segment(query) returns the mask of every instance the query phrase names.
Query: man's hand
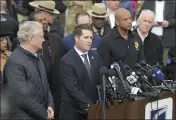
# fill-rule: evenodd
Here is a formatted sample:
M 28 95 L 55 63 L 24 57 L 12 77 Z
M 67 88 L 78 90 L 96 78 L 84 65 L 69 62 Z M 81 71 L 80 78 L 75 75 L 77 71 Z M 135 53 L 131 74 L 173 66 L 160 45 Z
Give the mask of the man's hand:
M 54 112 L 53 108 L 49 106 L 47 112 L 48 110 L 48 118 L 49 120 L 54 119 Z
M 157 26 L 155 27 L 160 26 L 157 21 L 154 21 L 153 26 Z
M 166 20 L 164 20 L 162 24 L 163 27 L 165 28 L 169 26 L 169 22 Z
M 48 116 L 47 120 L 48 118 L 50 120 L 52 117 L 51 113 L 47 110 Z

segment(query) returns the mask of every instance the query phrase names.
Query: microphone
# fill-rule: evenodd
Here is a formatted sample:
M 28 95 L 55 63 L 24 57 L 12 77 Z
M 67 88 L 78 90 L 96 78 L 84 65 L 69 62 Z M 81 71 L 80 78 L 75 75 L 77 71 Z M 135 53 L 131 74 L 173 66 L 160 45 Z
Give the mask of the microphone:
M 111 65 L 111 69 L 114 69 L 116 72 L 123 86 L 125 92 L 129 92 L 130 91 L 130 87 L 129 84 L 124 81 L 122 73 L 121 73 L 119 64 L 116 62 L 115 62 Z
M 113 69 L 109 69 L 108 71 L 107 69 L 107 74 L 106 75 L 111 77 L 114 76 L 118 76 L 115 70 Z
M 108 71 L 106 67 L 101 67 L 100 70 L 100 75 L 102 76 L 103 86 L 103 100 L 102 109 L 103 119 L 105 120 L 106 118 L 106 76 L 108 72 L 106 71 Z
M 164 80 L 164 74 L 156 67 L 155 66 L 152 70 L 152 74 L 153 78 L 157 81 L 161 81 L 172 93 L 174 93 Z
M 138 76 L 136 76 L 136 74 L 133 70 L 132 71 L 128 65 L 125 65 L 123 66 L 126 71 L 127 71 L 127 75 L 128 75 L 126 78 L 127 81 L 131 84 L 133 84 L 137 82 Z
M 144 61 L 142 60 L 138 63 L 142 66 L 146 66 L 150 69 L 152 69 L 152 67 Z
M 106 76 L 108 72 L 107 68 L 105 67 L 101 67 L 100 70 L 100 74 L 102 78 L 103 88 L 104 93 L 105 95 L 106 87 Z
M 143 71 L 143 73 L 145 73 L 149 70 L 146 68 L 141 66 L 141 65 L 137 63 L 136 62 L 135 67 Z

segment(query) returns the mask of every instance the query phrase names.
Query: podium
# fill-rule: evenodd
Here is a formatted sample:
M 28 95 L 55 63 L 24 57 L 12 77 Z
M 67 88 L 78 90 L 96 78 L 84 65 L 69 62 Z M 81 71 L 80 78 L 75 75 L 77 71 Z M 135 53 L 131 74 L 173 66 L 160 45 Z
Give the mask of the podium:
M 172 98 L 173 102 L 172 117 L 173 120 L 175 119 L 176 120 L 176 100 L 176 93 L 167 92 L 163 92 L 159 95 L 158 99 L 152 100 L 150 100 L 146 98 L 142 98 L 138 97 L 138 99 L 133 101 L 131 100 L 122 100 L 122 102 L 117 101 L 107 102 L 106 113 L 106 118 L 107 120 L 128 119 L 145 119 L 145 108 L 147 104 L 152 102 L 161 100 L 169 98 Z M 91 105 L 88 110 L 88 120 L 103 120 L 102 109 L 102 105 L 100 104 L 94 104 L 96 105 Z

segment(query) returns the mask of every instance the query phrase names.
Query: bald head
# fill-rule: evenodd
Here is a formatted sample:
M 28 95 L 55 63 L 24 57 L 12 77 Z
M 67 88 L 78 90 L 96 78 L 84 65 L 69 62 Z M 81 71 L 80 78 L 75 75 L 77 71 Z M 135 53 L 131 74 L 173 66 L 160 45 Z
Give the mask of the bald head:
M 128 14 L 129 15 L 130 14 L 131 15 L 129 11 L 127 9 L 123 8 L 118 8 L 120 9 L 116 10 L 115 15 L 115 19 L 118 19 L 122 17 L 123 16 Z
M 123 8 L 119 8 L 115 13 L 115 15 L 116 25 L 121 28 L 125 30 L 130 30 L 132 27 L 132 18 L 130 13 L 127 9 Z

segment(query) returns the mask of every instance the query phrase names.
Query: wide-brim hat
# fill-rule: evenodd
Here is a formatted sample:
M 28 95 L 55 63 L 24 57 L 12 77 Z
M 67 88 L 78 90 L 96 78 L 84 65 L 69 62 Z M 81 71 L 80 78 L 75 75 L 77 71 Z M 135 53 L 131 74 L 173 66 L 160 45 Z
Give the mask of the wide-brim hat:
M 29 2 L 29 5 L 35 8 L 41 9 L 41 10 L 49 12 L 55 14 L 60 14 L 60 12 L 59 11 L 55 9 L 55 2 L 53 1 L 32 1 L 34 2 Z
M 13 24 L 12 26 L 13 22 L 12 24 L 11 21 L 4 16 L 1 15 L 0 18 L 1 16 L 0 20 L 1 18 L 0 23 L 1 23 L 0 28 L 0 37 L 5 37 L 10 35 L 13 34 L 12 28 Z
M 96 3 L 93 5 L 93 9 L 91 10 L 86 11 L 91 15 L 91 16 L 101 18 L 105 18 L 109 16 L 109 11 L 107 11 L 107 9 L 104 3 Z

